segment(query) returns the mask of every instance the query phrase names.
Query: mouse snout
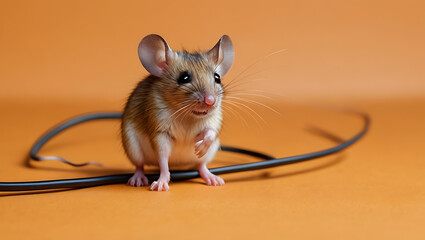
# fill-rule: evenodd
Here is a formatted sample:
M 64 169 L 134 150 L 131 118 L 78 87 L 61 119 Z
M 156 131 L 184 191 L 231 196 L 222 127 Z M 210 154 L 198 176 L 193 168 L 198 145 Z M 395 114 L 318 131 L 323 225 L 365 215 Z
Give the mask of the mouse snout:
M 215 105 L 217 101 L 217 96 L 213 94 L 209 93 L 198 93 L 196 97 L 198 98 L 196 100 L 197 104 L 193 106 L 192 111 L 193 114 L 199 117 L 205 116 L 215 109 Z
M 216 100 L 214 96 L 212 95 L 206 95 L 204 98 L 205 105 L 206 104 L 210 106 L 214 105 L 214 104 Z

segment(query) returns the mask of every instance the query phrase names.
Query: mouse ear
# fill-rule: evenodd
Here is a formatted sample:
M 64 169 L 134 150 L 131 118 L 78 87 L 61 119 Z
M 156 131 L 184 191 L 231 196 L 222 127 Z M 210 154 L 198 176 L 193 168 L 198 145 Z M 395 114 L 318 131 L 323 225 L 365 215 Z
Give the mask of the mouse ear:
M 217 72 L 220 76 L 224 76 L 227 73 L 231 66 L 233 62 L 234 58 L 234 50 L 232 42 L 229 36 L 225 35 L 223 35 L 215 46 L 210 50 L 206 53 L 213 59 L 217 66 Z
M 147 71 L 153 75 L 160 77 L 168 65 L 173 59 L 175 55 L 174 53 L 165 40 L 160 36 L 155 34 L 151 34 L 143 38 L 139 44 L 138 48 L 138 52 L 139 58 L 142 64 Z

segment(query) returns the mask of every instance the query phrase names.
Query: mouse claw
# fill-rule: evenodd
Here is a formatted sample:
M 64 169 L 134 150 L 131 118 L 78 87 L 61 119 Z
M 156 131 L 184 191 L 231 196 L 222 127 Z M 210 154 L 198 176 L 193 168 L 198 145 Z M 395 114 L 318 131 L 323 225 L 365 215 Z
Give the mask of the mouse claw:
M 168 183 L 160 180 L 156 181 L 155 181 L 151 184 L 150 191 L 169 191 L 169 188 Z
M 158 188 L 158 182 L 157 181 L 153 181 L 150 187 L 150 191 L 153 191 Z
M 212 141 L 206 141 L 202 140 L 194 144 L 195 150 L 195 154 L 198 158 L 202 158 L 208 151 Z
M 202 145 L 203 141 L 204 140 L 199 140 L 201 141 L 196 142 L 194 146 L 195 146 L 195 148 L 199 147 L 201 143 Z

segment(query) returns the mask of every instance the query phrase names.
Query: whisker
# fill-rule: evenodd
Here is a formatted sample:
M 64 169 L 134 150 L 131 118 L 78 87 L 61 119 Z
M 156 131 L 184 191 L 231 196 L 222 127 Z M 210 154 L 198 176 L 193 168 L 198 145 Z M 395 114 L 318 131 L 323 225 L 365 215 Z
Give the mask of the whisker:
M 248 114 L 253 118 L 258 125 L 262 128 L 262 126 L 258 121 L 256 117 L 249 112 L 251 111 L 252 112 L 266 124 L 268 123 L 255 111 L 253 109 L 242 103 L 229 100 L 226 100 L 227 103 L 230 104 L 234 105 L 235 107 L 239 105 L 245 108 L 250 111 L 246 111 L 244 111 Z
M 253 78 L 253 79 L 246 81 L 242 81 L 246 79 L 242 79 L 229 84 L 224 85 L 223 88 L 226 91 L 228 91 L 232 89 L 237 89 L 239 87 L 246 86 L 246 85 L 254 83 L 254 84 L 260 81 L 264 82 L 264 81 L 269 79 L 265 78 Z
M 246 93 L 232 93 L 232 96 L 249 96 L 260 97 L 265 98 L 271 100 L 273 100 L 273 98 L 271 98 L 271 97 L 258 94 Z
M 256 89 L 251 89 L 245 90 L 239 89 L 241 90 L 234 90 L 225 92 L 229 95 L 233 95 L 235 93 L 253 93 L 255 94 L 260 93 L 266 95 L 273 95 L 277 97 L 280 97 L 287 98 L 287 96 L 280 94 L 268 91 L 264 91 Z
M 182 107 L 172 114 L 169 118 L 170 122 L 171 121 L 174 115 L 191 106 L 192 105 L 188 104 L 187 105 Z
M 229 96 L 227 98 L 240 100 L 243 101 L 257 104 L 266 108 L 270 110 L 279 115 L 281 115 L 281 113 L 271 107 L 268 106 L 257 101 L 248 99 L 244 99 L 239 97 L 235 97 Z
M 183 111 L 184 113 L 182 118 L 180 118 L 180 122 L 186 117 L 188 113 L 191 113 L 189 112 L 193 109 L 192 108 L 188 108 Z M 191 104 L 191 106 L 194 106 L 196 104 Z
M 267 55 L 261 58 L 260 58 L 251 64 L 238 74 L 234 79 L 237 79 L 239 77 L 248 70 L 252 67 L 259 63 L 259 62 L 263 61 L 268 58 L 274 55 L 287 51 L 287 49 L 281 49 L 279 50 L 278 50 Z
M 269 80 L 265 78 L 255 78 L 248 81 L 245 80 L 250 78 L 243 78 L 237 81 L 231 82 L 223 86 L 224 89 L 230 89 L 236 87 L 238 87 L 249 84 L 250 83 L 254 83 L 260 81 Z M 246 81 L 243 81 L 244 80 Z
M 191 98 L 185 98 L 181 100 L 184 100 L 174 105 L 175 106 L 177 106 L 184 105 L 193 101 Z
M 247 105 L 236 101 L 233 101 L 234 103 L 239 104 L 248 109 L 252 112 L 265 123 L 268 124 L 267 121 L 265 121 L 263 117 L 260 117 L 262 116 L 257 113 L 257 112 Z
M 224 112 L 226 113 L 228 112 L 234 114 L 235 116 L 239 118 L 239 120 L 243 123 L 246 128 L 248 128 L 248 124 L 244 118 L 239 114 L 236 113 L 235 110 L 228 105 L 227 106 L 223 105 L 222 104 L 223 109 L 227 110 Z

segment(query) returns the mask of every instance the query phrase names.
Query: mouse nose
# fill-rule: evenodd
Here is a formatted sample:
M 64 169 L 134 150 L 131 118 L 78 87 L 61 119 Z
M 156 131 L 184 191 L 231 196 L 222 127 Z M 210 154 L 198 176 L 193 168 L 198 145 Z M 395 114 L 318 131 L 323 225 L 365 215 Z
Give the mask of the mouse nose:
M 204 101 L 207 105 L 211 106 L 215 103 L 215 99 L 214 96 L 210 95 L 206 95 L 208 96 L 205 96 Z

